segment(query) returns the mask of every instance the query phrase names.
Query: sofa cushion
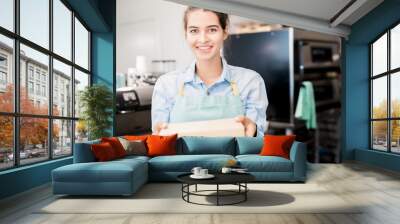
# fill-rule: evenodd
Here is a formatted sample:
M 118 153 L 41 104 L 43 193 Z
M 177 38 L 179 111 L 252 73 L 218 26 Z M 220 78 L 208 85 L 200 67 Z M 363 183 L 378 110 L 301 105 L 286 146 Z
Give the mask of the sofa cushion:
M 94 162 L 96 161 L 96 159 L 92 151 L 91 150 L 91 145 L 94 144 L 98 144 L 102 141 L 98 140 L 94 140 L 92 141 L 91 141 L 75 143 L 74 151 L 73 156 L 73 162 L 75 163 Z
M 93 144 L 91 145 L 91 149 L 96 159 L 96 161 L 100 161 L 100 162 L 113 160 L 118 158 L 115 151 L 110 143 L 106 142 L 104 142 L 97 144 Z
M 104 137 L 102 138 L 101 139 L 102 143 L 104 142 L 108 142 L 112 147 L 114 149 L 115 155 L 118 157 L 116 158 L 121 158 L 126 156 L 126 152 L 123 146 L 117 137 Z
M 151 158 L 146 156 L 133 155 L 129 155 L 131 156 L 126 156 L 126 157 L 115 160 L 112 162 L 128 162 L 128 163 L 136 160 L 146 162 Z
M 146 144 L 144 141 L 138 140 L 133 140 L 131 141 L 126 139 L 122 137 L 118 137 L 118 138 L 122 145 L 125 151 L 127 156 L 130 155 L 139 155 L 143 156 L 147 155 L 147 149 Z
M 164 156 L 154 157 L 149 160 L 149 170 L 154 172 L 155 171 L 159 171 L 168 172 L 172 171 L 177 172 L 191 172 L 192 167 L 202 167 L 208 169 L 212 172 L 218 171 L 226 164 L 229 159 L 236 159 L 230 155 L 221 155 L 213 154 L 211 155 L 186 155 Z
M 278 156 L 283 157 L 287 159 L 290 159 L 290 150 L 292 145 L 295 140 L 296 135 L 287 135 L 289 136 L 284 135 L 280 136 L 276 135 L 267 135 L 265 136 L 264 137 L 264 144 L 262 149 L 260 155 L 265 156 Z
M 146 140 L 148 149 L 148 156 L 154 157 L 155 156 L 171 155 L 175 155 L 176 154 L 177 134 L 173 134 L 175 135 L 165 136 L 153 135 L 149 135 Z
M 258 154 L 260 153 L 262 148 L 263 148 L 263 137 L 238 137 L 236 138 L 237 144 L 236 151 L 236 155 L 251 154 Z
M 232 137 L 208 137 L 190 136 L 186 136 L 179 139 L 177 145 L 177 154 L 191 155 L 208 154 L 218 154 L 235 155 L 235 139 Z
M 286 159 L 282 157 L 272 156 L 249 155 L 239 155 L 235 157 L 238 161 L 241 168 L 247 168 L 249 172 L 292 172 L 293 170 L 293 162 L 290 160 Z
M 122 137 L 124 137 L 124 138 L 130 141 L 140 140 L 142 141 L 146 141 L 148 136 L 150 135 L 137 135 L 139 136 L 135 135 L 126 135 Z
M 52 171 L 53 177 L 53 181 L 64 182 L 127 182 L 132 181 L 132 177 L 134 172 L 142 172 L 148 169 L 144 169 L 145 166 L 147 166 L 146 162 L 139 159 L 124 159 L 118 160 L 104 162 L 79 163 L 67 165 L 56 169 Z M 147 172 L 142 174 L 147 176 Z

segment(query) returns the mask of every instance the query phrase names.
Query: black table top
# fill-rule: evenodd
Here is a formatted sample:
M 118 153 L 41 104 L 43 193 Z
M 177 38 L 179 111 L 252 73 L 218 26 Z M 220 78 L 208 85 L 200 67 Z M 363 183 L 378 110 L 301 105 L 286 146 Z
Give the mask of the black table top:
M 194 179 L 189 176 L 193 173 L 188 173 L 186 174 L 178 175 L 177 180 L 183 183 L 190 184 L 227 184 L 246 183 L 251 182 L 255 180 L 254 176 L 248 173 L 225 173 L 227 174 L 219 173 L 214 173 L 212 174 L 216 177 L 209 179 Z

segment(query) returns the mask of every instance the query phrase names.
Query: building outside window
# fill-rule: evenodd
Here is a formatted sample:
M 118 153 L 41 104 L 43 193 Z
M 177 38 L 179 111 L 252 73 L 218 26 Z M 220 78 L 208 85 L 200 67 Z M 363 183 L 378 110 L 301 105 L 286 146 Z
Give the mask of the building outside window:
M 371 149 L 376 150 L 394 153 L 400 153 L 400 66 L 400 23 L 389 29 L 370 44 L 370 52 L 371 72 L 370 76 L 371 108 L 370 122 L 371 126 Z

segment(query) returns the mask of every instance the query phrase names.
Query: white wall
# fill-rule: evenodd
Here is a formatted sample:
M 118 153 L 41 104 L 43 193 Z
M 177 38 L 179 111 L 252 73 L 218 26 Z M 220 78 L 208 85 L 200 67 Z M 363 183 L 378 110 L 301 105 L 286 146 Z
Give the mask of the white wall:
M 186 43 L 184 36 L 183 23 L 183 13 L 187 6 L 163 0 L 117 0 L 117 73 L 126 73 L 129 67 L 136 67 L 136 56 L 143 55 L 147 57 L 148 66 L 151 72 L 151 60 L 164 60 L 171 59 L 176 60 L 176 69 L 183 68 L 190 64 L 194 58 Z M 295 38 L 301 38 L 335 40 L 340 39 L 334 36 L 318 33 L 300 30 L 296 29 Z M 236 33 L 241 24 L 245 24 L 250 22 L 257 23 L 261 23 L 254 20 L 233 15 L 230 15 L 230 33 Z
M 135 67 L 136 61 L 136 56 L 143 55 L 147 57 L 148 65 L 151 66 L 151 60 L 162 60 L 171 59 L 176 60 L 176 68 L 182 68 L 187 66 L 193 60 L 193 56 L 190 50 L 186 45 L 183 28 L 183 13 L 186 7 L 182 5 L 161 0 L 117 0 L 117 73 L 126 73 L 129 67 Z

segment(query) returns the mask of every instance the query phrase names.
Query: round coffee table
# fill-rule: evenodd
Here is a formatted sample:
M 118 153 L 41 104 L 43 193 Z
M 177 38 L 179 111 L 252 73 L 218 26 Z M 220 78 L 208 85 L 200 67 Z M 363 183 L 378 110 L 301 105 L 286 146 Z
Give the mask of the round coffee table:
M 246 173 L 231 173 L 225 174 L 219 173 L 213 174 L 215 177 L 211 179 L 194 179 L 190 177 L 191 173 L 186 174 L 178 175 L 177 180 L 182 183 L 182 199 L 187 202 L 190 203 L 202 205 L 217 205 L 217 206 L 238 204 L 247 201 L 247 193 L 249 190 L 246 184 L 255 180 L 255 178 L 253 175 Z M 190 200 L 190 196 L 216 197 L 216 204 L 209 204 L 197 203 Z M 221 197 L 231 197 L 234 196 L 240 196 L 239 200 L 229 203 L 221 203 Z M 196 185 L 213 185 L 217 186 L 215 190 L 198 190 Z M 228 190 L 220 189 L 220 185 L 234 185 L 238 186 L 237 190 Z M 196 186 L 194 191 L 190 191 L 190 186 L 194 186 L 192 185 Z M 216 194 L 206 194 L 204 193 L 214 192 Z

